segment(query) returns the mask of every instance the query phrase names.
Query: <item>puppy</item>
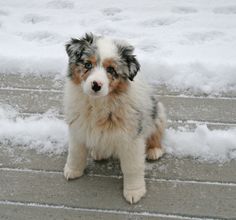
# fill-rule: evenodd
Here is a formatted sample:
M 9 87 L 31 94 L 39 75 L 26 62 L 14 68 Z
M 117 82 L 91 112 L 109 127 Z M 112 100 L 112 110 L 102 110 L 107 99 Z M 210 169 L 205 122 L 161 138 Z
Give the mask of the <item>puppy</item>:
M 145 195 L 146 189 L 144 177 L 145 163 L 145 152 L 147 158 L 154 161 L 163 155 L 164 151 L 161 144 L 166 122 L 164 107 L 156 98 L 154 93 L 149 85 L 145 84 L 143 80 L 135 78 L 141 66 L 133 53 L 134 48 L 125 42 L 92 35 L 87 34 L 79 39 L 72 39 L 66 45 L 66 51 L 69 57 L 68 77 L 66 82 L 64 98 L 65 116 L 67 122 L 69 126 L 69 145 L 68 156 L 64 171 L 64 175 L 67 180 L 77 178 L 83 175 L 84 170 L 86 166 L 86 160 L 88 153 L 92 151 L 95 159 L 103 159 L 112 156 L 118 157 L 120 161 L 123 174 L 123 194 L 126 200 L 131 203 L 136 203 Z

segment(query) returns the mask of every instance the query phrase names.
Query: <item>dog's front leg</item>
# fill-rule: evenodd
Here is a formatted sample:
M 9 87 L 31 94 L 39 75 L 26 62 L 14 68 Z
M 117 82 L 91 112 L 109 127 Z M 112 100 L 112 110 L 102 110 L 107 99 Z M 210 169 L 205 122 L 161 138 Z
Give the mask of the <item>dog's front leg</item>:
M 124 184 L 123 193 L 126 200 L 132 204 L 137 202 L 145 195 L 146 191 L 145 180 L 144 181 L 145 159 L 145 147 L 144 143 L 142 139 L 139 139 L 131 142 L 133 143 L 126 146 L 121 146 L 122 150 L 119 154 L 121 164 L 121 168 L 123 173 L 123 180 Z
M 64 175 L 67 180 L 72 179 L 78 178 L 78 177 L 82 176 L 85 168 L 86 167 L 88 150 L 84 144 L 80 143 L 77 137 L 77 129 L 76 129 L 71 126 L 69 128 L 69 147 L 67 161 L 64 168 Z

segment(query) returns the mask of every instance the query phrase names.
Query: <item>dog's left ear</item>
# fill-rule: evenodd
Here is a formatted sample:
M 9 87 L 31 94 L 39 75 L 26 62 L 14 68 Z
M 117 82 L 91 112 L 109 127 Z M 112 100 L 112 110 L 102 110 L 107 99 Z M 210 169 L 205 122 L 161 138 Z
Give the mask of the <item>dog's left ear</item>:
M 133 54 L 134 48 L 134 47 L 130 45 L 119 45 L 118 48 L 118 50 L 122 60 L 127 64 L 128 70 L 129 72 L 127 73 L 129 81 L 130 79 L 132 82 L 137 73 L 140 69 L 140 65 L 136 58 L 137 57 Z

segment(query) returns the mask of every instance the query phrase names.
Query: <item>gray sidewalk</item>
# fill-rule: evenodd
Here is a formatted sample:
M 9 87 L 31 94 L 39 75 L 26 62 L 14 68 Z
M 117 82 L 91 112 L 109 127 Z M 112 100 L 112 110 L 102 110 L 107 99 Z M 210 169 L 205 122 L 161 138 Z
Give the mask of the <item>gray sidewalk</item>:
M 56 219 L 103 219 L 107 220 L 136 219 L 205 219 L 236 219 L 236 160 L 224 164 L 210 163 L 202 163 L 190 158 L 179 159 L 166 155 L 157 162 L 147 163 L 146 169 L 147 195 L 138 204 L 130 205 L 122 198 L 122 184 L 121 173 L 118 161 L 111 160 L 99 162 L 95 162 L 90 158 L 85 175 L 80 179 L 68 182 L 64 178 L 62 172 L 65 161 L 66 155 L 53 156 L 37 153 L 33 150 L 26 150 L 20 147 L 14 149 L 10 146 L 0 145 L 0 219 L 24 220 L 29 219 L 35 220 Z M 189 125 L 190 129 L 195 127 L 197 122 L 201 121 L 206 122 L 210 129 L 225 129 L 236 126 L 236 94 L 226 94 L 222 97 L 210 98 L 202 96 L 193 96 L 186 91 L 183 97 L 177 92 L 171 92 L 164 87 L 160 87 L 157 94 L 167 108 L 169 119 L 169 127 L 176 128 L 182 124 Z M 0 83 L 0 103 L 6 103 L 15 107 L 26 117 L 35 113 L 42 113 L 52 108 L 59 110 L 59 117 L 63 117 L 61 104 L 62 98 L 62 81 L 56 81 L 52 78 L 39 78 L 30 76 L 20 78 L 15 75 L 4 75 Z

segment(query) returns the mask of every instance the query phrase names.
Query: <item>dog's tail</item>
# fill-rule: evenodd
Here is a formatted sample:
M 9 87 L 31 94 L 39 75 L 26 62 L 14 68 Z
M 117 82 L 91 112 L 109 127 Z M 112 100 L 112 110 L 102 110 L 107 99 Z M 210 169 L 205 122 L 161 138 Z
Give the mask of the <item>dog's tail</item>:
M 147 139 L 147 150 L 146 155 L 147 153 L 147 159 L 152 160 L 156 160 L 162 156 L 164 154 L 165 150 L 161 143 L 164 135 L 164 133 L 166 126 L 167 121 L 166 116 L 165 109 L 162 103 L 158 101 L 157 106 L 157 117 L 155 121 L 156 129 L 152 135 Z
M 166 127 L 167 121 L 166 113 L 164 105 L 160 102 L 158 102 L 157 105 L 157 110 L 158 116 L 156 120 L 156 125 L 157 123 L 158 129 L 163 134 L 160 136 L 163 136 L 164 131 Z

